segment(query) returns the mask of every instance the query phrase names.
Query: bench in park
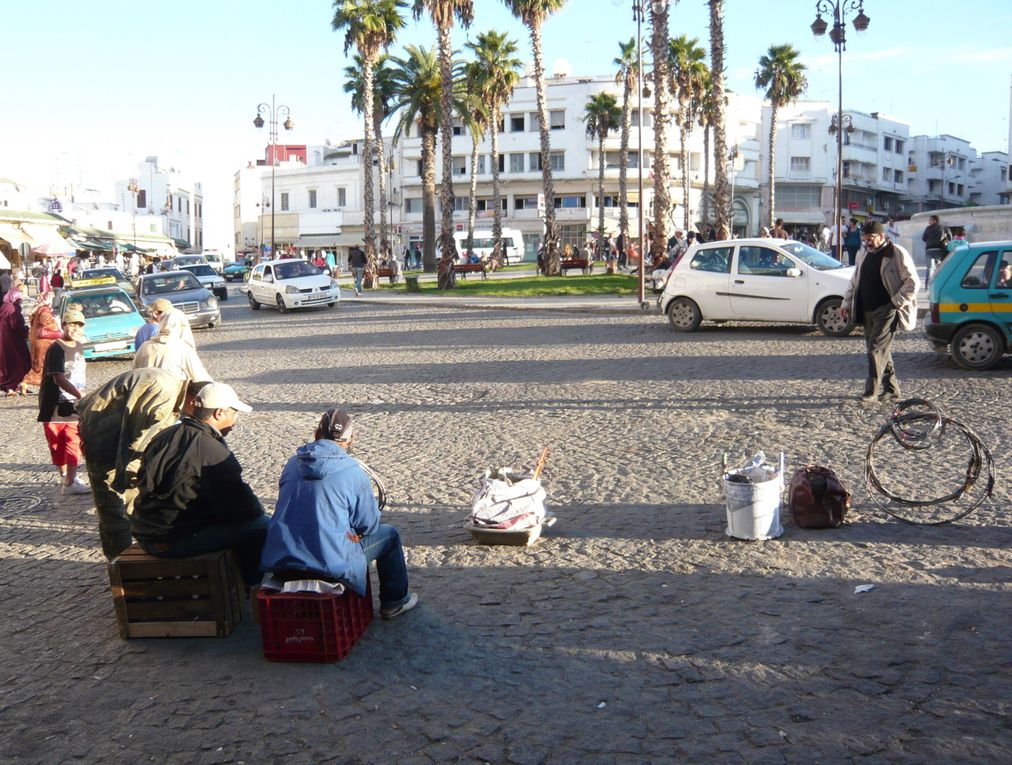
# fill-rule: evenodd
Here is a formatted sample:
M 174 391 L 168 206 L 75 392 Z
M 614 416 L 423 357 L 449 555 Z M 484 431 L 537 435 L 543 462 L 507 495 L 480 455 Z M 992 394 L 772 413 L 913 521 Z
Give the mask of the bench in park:
M 381 278 L 385 277 L 388 278 L 390 284 L 394 284 L 396 276 L 393 268 L 382 267 L 376 269 L 376 274 L 377 278 Z
M 585 275 L 592 273 L 593 266 L 593 262 L 585 258 L 570 258 L 561 260 L 561 270 L 565 273 L 567 269 L 571 269 L 580 268 Z
M 463 274 L 480 272 L 482 274 L 482 278 L 487 279 L 487 267 L 485 263 L 466 263 L 462 264 L 453 264 L 453 272 L 456 274 Z

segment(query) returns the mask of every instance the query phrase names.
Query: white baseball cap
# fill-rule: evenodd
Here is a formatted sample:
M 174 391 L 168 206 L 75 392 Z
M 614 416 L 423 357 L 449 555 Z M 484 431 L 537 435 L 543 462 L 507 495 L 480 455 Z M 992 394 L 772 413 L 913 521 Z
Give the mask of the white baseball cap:
M 196 406 L 205 409 L 218 409 L 231 408 L 241 412 L 252 412 L 252 407 L 240 400 L 232 387 L 223 383 L 212 383 L 203 387 L 196 395 L 195 402 Z

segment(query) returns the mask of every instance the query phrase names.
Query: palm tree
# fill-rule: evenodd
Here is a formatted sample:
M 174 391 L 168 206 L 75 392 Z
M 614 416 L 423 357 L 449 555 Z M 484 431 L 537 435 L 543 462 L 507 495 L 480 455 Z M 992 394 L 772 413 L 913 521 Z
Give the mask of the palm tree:
M 767 53 L 761 56 L 755 76 L 756 89 L 766 88 L 765 96 L 770 102 L 771 109 L 769 143 L 768 193 L 766 205 L 766 219 L 768 227 L 773 228 L 775 213 L 775 145 L 777 130 L 777 118 L 779 108 L 797 101 L 807 88 L 807 80 L 804 74 L 806 67 L 798 59 L 799 51 L 789 44 L 771 45 Z
M 502 229 L 501 191 L 500 187 L 498 157 L 498 138 L 503 106 L 508 100 L 519 80 L 522 63 L 516 56 L 517 44 L 503 33 L 491 30 L 478 34 L 476 42 L 465 44 L 475 55 L 475 67 L 468 79 L 470 92 L 478 94 L 488 109 L 490 132 L 494 214 L 492 235 L 494 245 L 501 242 Z
M 704 164 L 702 206 L 702 222 L 704 227 L 708 227 L 710 220 L 710 163 L 711 159 L 710 144 L 710 132 L 714 124 L 717 99 L 714 90 L 712 73 L 707 67 L 706 82 L 697 114 L 698 124 L 703 130 L 703 137 L 704 149 L 703 154 Z
M 586 133 L 589 138 L 596 138 L 598 142 L 598 211 L 599 215 L 598 226 L 599 242 L 603 241 L 605 236 L 604 223 L 604 173 L 606 164 L 604 142 L 608 134 L 621 125 L 622 113 L 618 106 L 615 96 L 607 92 L 600 92 L 591 96 L 586 105 L 584 120 L 586 124 Z
M 394 95 L 388 56 L 383 54 L 378 57 L 374 72 L 374 83 L 373 87 L 374 99 L 373 117 L 378 185 L 379 189 L 380 231 L 380 252 L 385 253 L 390 249 L 388 221 L 388 204 L 386 182 L 386 174 L 388 167 L 382 131 L 382 124 L 390 115 L 390 105 Z M 363 103 L 363 79 L 364 63 L 360 55 L 355 55 L 353 65 L 345 68 L 345 80 L 344 91 L 351 95 L 351 104 L 354 110 L 360 113 L 364 112 Z
M 461 116 L 467 126 L 472 138 L 472 150 L 470 160 L 470 179 L 468 209 L 467 237 L 465 248 L 466 253 L 472 252 L 477 209 L 476 190 L 477 184 L 479 148 L 489 125 L 489 110 L 478 90 L 471 90 L 465 97 L 467 112 Z M 467 63 L 464 68 L 465 80 L 469 83 L 476 83 L 481 75 L 480 65 L 473 61 Z
M 707 0 L 710 14 L 710 41 L 712 88 L 714 100 L 713 118 L 715 165 L 715 224 L 717 235 L 721 240 L 730 238 L 732 230 L 730 191 L 727 172 L 728 156 L 725 119 L 724 74 L 723 0 Z
M 556 276 L 562 274 L 555 211 L 554 189 L 551 168 L 549 128 L 544 79 L 544 69 L 541 33 L 541 27 L 546 18 L 563 7 L 565 0 L 502 0 L 513 15 L 526 25 L 529 31 L 533 58 L 537 105 L 540 130 L 540 158 L 545 200 L 545 237 L 543 255 L 543 267 L 545 275 Z
M 670 40 L 668 52 L 669 58 L 669 87 L 672 95 L 677 99 L 678 105 L 676 120 L 679 126 L 681 177 L 684 209 L 683 226 L 685 231 L 689 231 L 690 223 L 689 200 L 689 172 L 687 146 L 687 137 L 699 111 L 708 73 L 705 61 L 705 52 L 698 44 L 698 38 L 689 39 L 685 34 L 676 38 Z
M 439 243 L 442 257 L 451 259 L 457 254 L 454 239 L 453 212 L 454 202 L 452 164 L 452 106 L 454 85 L 453 52 L 450 33 L 456 17 L 464 27 L 469 26 L 473 18 L 473 0 L 414 0 L 413 13 L 416 20 L 427 10 L 437 31 L 437 42 L 441 81 L 441 94 L 440 115 L 442 178 L 440 193 L 441 226 Z M 440 288 L 453 287 L 453 269 L 446 268 L 440 274 Z
M 654 122 L 654 152 L 653 163 L 654 185 L 654 216 L 651 238 L 650 253 L 653 258 L 659 259 L 667 249 L 667 221 L 670 209 L 670 181 L 667 157 L 667 128 L 670 118 L 668 107 L 669 86 L 668 61 L 669 38 L 668 31 L 668 3 L 651 8 L 651 39 L 650 43 L 653 60 L 654 102 L 653 118 Z M 646 258 L 646 249 L 641 242 L 641 258 Z
M 344 53 L 355 47 L 363 61 L 362 80 L 362 101 L 364 144 L 364 159 L 367 170 L 364 174 L 364 214 L 363 219 L 365 252 L 370 262 L 375 260 L 374 200 L 371 165 L 374 154 L 374 142 L 373 138 L 375 97 L 373 92 L 375 68 L 381 51 L 388 48 L 397 33 L 404 25 L 404 19 L 399 12 L 406 7 L 404 0 L 334 0 L 335 13 L 332 22 L 333 31 L 344 31 Z
M 628 173 L 629 139 L 631 128 L 631 112 L 632 102 L 631 97 L 640 80 L 640 65 L 635 38 L 631 38 L 627 43 L 619 42 L 620 55 L 613 60 L 616 69 L 615 82 L 623 85 L 623 92 L 621 134 L 620 144 L 619 197 L 620 214 L 619 233 L 624 248 L 628 248 L 629 236 L 628 190 Z
M 417 126 L 421 141 L 423 264 L 425 271 L 430 272 L 436 270 L 435 237 L 435 165 L 436 141 L 440 120 L 441 88 L 440 68 L 435 49 L 406 45 L 405 56 L 392 58 L 393 71 L 391 76 L 395 93 L 391 114 L 401 113 L 396 125 L 393 139 L 396 143 L 402 135 L 408 134 L 413 126 Z

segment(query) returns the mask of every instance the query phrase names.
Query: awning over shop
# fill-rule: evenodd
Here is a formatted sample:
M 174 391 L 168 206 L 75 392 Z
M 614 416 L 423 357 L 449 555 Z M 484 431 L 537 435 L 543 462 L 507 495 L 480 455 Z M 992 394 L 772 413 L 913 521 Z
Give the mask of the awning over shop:
M 181 239 L 172 237 L 172 241 L 178 249 L 182 250 L 186 250 L 190 248 L 190 243 L 186 240 Z
M 302 235 L 294 242 L 294 246 L 298 248 L 323 248 L 343 246 L 351 246 L 362 243 L 361 236 L 340 232 L 320 234 L 306 234 Z
M 786 224 L 806 224 L 810 225 L 819 224 L 825 224 L 827 219 L 825 214 L 821 211 L 776 211 L 773 218 L 783 218 Z
M 28 223 L 24 223 L 21 228 L 28 233 L 34 241 L 33 250 L 38 253 L 51 256 L 74 254 L 76 246 L 60 235 L 55 228 L 51 228 L 43 225 Z
M 34 243 L 30 237 L 16 225 L 9 223 L 0 223 L 0 238 L 8 242 L 15 249 L 19 248 L 22 243 L 27 243 L 32 246 Z

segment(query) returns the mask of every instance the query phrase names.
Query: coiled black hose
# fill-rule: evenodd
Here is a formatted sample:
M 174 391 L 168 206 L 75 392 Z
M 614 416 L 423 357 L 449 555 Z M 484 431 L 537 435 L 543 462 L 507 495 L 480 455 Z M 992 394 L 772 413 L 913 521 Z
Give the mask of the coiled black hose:
M 952 522 L 966 516 L 992 496 L 995 480 L 994 461 L 988 448 L 970 428 L 961 422 L 945 416 L 926 399 L 912 398 L 897 404 L 889 420 L 880 429 L 869 445 L 866 457 L 866 482 L 873 500 L 880 509 L 903 522 L 920 525 L 939 525 Z M 947 428 L 954 429 L 962 435 L 970 450 L 970 458 L 967 463 L 962 485 L 944 496 L 927 499 L 912 499 L 893 492 L 883 486 L 876 472 L 874 453 L 876 445 L 887 435 L 891 435 L 906 450 L 927 450 L 941 443 Z M 954 508 L 955 513 L 939 520 L 927 520 L 916 515 L 912 517 L 897 511 L 897 507 L 918 510 L 955 503 L 978 484 L 986 465 L 987 479 L 985 490 L 965 508 Z M 888 502 L 882 502 L 881 497 L 887 498 Z

